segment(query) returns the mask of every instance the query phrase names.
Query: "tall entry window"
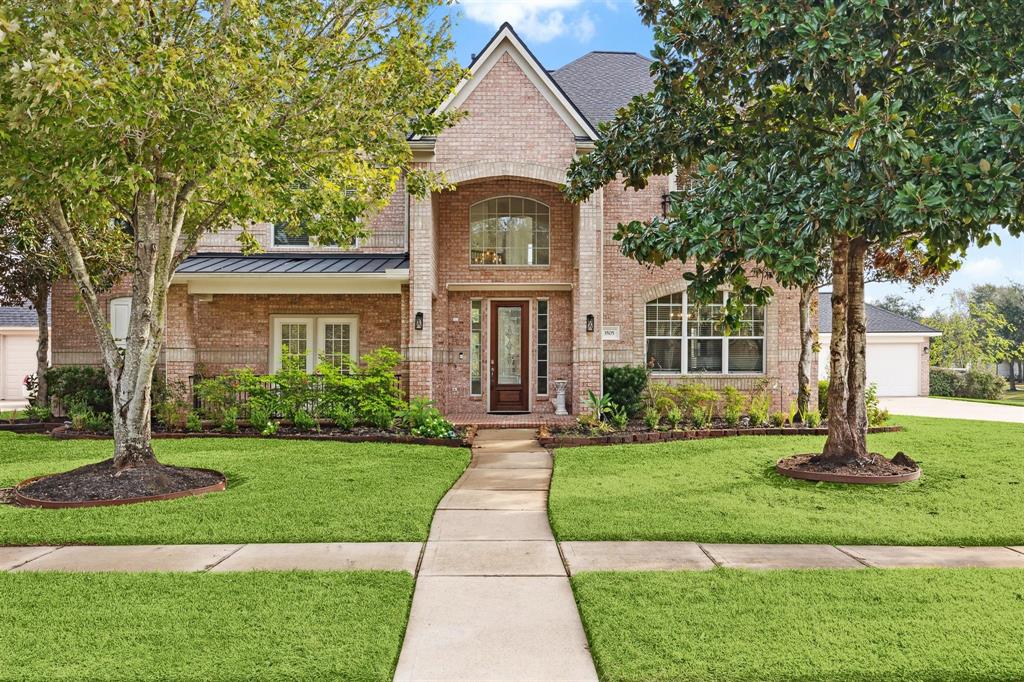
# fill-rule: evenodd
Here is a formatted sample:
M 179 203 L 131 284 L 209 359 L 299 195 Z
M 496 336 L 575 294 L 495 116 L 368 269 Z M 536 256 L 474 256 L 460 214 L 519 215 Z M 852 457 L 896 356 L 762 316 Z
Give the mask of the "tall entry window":
M 545 265 L 549 264 L 549 209 L 546 205 L 528 198 L 507 196 L 489 199 L 473 205 L 470 209 L 470 225 L 471 265 L 503 265 L 524 266 Z
M 670 294 L 648 302 L 646 306 L 646 362 L 655 373 L 678 374 L 701 374 L 764 373 L 765 360 L 765 310 L 761 306 L 747 305 L 738 329 L 732 335 L 726 336 L 722 325 L 723 308 L 728 294 L 720 291 L 713 300 L 707 303 L 690 302 L 684 293 Z
M 471 305 L 471 332 L 469 358 L 470 362 L 470 395 L 479 397 L 482 393 L 482 300 L 472 300 Z

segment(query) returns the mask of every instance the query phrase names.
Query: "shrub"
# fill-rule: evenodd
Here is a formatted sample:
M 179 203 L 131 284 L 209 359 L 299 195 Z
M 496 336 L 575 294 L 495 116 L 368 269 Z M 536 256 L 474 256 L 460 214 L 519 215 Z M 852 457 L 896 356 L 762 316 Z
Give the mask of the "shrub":
M 616 406 L 613 402 L 613 406 L 608 415 L 608 421 L 615 430 L 621 431 L 627 428 L 629 421 L 629 414 L 625 407 Z
M 373 427 L 384 430 L 392 427 L 396 417 L 397 411 L 392 408 L 390 404 L 375 397 L 359 400 L 357 415 L 359 421 Z
M 605 394 L 598 396 L 593 391 L 589 391 L 588 396 L 583 402 L 584 407 L 593 417 L 599 421 L 604 421 L 614 405 L 609 395 Z
M 200 409 L 203 416 L 208 419 L 219 422 L 224 421 L 229 410 L 234 410 L 235 419 L 238 415 L 238 397 L 239 387 L 236 373 L 230 373 L 226 375 L 202 380 L 196 383 L 194 390 L 200 402 Z
M 643 401 L 645 411 L 653 411 L 660 416 L 664 416 L 671 409 L 676 406 L 673 395 L 673 389 L 664 383 L 652 381 L 649 381 L 644 392 Z
M 239 411 L 237 407 L 230 407 L 223 410 L 221 417 L 221 428 L 224 433 L 233 433 L 237 431 L 237 423 Z
M 185 428 L 191 405 L 184 398 L 185 392 L 183 386 L 177 385 L 173 387 L 164 387 L 158 400 L 154 400 L 153 415 L 157 422 L 165 428 L 172 430 L 181 430 Z
M 867 418 L 869 426 L 879 426 L 884 424 L 888 419 L 889 415 L 888 411 L 880 408 L 877 393 L 877 385 L 872 384 L 865 390 L 865 403 Z
M 195 433 L 200 432 L 204 429 L 199 414 L 194 411 L 190 411 L 186 418 L 186 430 Z
M 310 431 L 317 430 L 319 426 L 315 418 L 308 412 L 302 409 L 298 409 L 292 416 L 292 424 L 297 430 L 304 431 Z
M 72 404 L 87 408 L 95 412 L 112 412 L 112 399 L 105 373 L 101 368 L 82 366 L 63 366 L 47 369 L 46 376 L 50 398 L 56 400 L 69 416 Z
M 723 391 L 723 418 L 728 426 L 733 427 L 738 426 L 742 417 L 746 399 L 743 393 L 733 386 L 727 386 Z
M 418 397 L 412 399 L 407 407 L 398 414 L 401 422 L 413 435 L 430 438 L 455 438 L 455 428 L 436 407 L 432 401 L 424 397 Z
M 784 426 L 787 418 L 787 414 L 781 411 L 776 411 L 771 414 L 769 419 L 771 426 L 778 428 Z
M 810 428 L 817 428 L 821 423 L 821 414 L 819 410 L 809 410 L 802 416 L 804 425 Z
M 90 411 L 86 413 L 84 424 L 85 430 L 97 433 L 108 433 L 112 431 L 112 422 L 110 413 L 104 412 L 94 412 Z
M 818 381 L 818 408 L 822 418 L 827 418 L 829 382 L 826 378 Z
M 656 430 L 659 425 L 661 417 L 660 413 L 656 410 L 648 407 L 644 412 L 643 418 L 646 426 L 649 430 Z
M 757 427 L 765 425 L 768 421 L 771 402 L 770 396 L 766 393 L 758 393 L 751 397 L 749 409 L 749 414 L 751 426 Z
M 684 419 L 683 411 L 678 407 L 673 407 L 666 413 L 665 418 L 671 428 L 678 429 L 681 425 Z
M 284 352 L 282 362 L 282 368 L 271 378 L 277 387 L 276 398 L 277 405 L 284 418 L 289 419 L 295 422 L 300 412 L 305 412 L 307 416 L 313 416 L 319 412 L 319 403 L 322 397 L 315 377 L 306 372 L 304 359 Z
M 710 425 L 712 417 L 711 411 L 704 405 L 696 405 L 692 411 L 692 421 L 695 428 L 700 429 L 704 428 Z
M 255 403 L 251 403 L 249 409 L 249 422 L 251 427 L 256 431 L 262 434 L 266 431 L 271 423 L 271 415 L 262 404 Z
M 929 394 L 933 396 L 956 397 L 963 392 L 964 378 L 962 372 L 957 372 L 947 369 L 931 368 L 929 374 Z
M 615 404 L 626 411 L 628 418 L 637 415 L 643 410 L 644 404 L 643 396 L 648 383 L 648 372 L 645 366 L 612 366 L 603 369 L 604 392 Z
M 25 417 L 31 421 L 37 421 L 42 422 L 51 418 L 52 412 L 48 406 L 42 406 L 30 405 L 23 410 Z
M 352 410 L 344 405 L 339 404 L 334 406 L 332 417 L 335 426 L 346 431 L 351 430 L 355 425 L 356 421 L 356 417 Z
M 963 375 L 964 384 L 962 397 L 992 400 L 999 399 L 1007 389 L 1007 381 L 996 374 L 982 371 L 970 370 Z

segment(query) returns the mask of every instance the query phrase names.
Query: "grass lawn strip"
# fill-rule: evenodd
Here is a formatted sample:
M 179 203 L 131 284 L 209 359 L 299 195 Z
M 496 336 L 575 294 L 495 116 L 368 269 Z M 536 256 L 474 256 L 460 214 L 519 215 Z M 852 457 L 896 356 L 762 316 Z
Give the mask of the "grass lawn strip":
M 0 574 L 0 679 L 22 681 L 87 680 L 229 680 L 326 679 L 391 680 L 405 630 L 414 578 L 405 572 L 293 573 L 251 572 L 235 574 Z
M 798 680 L 995 680 L 1024 679 L 1024 656 L 1020 655 L 1024 632 L 1024 570 L 980 569 L 825 571 L 739 571 L 720 569 L 708 572 L 646 573 L 587 573 L 571 579 L 600 677 L 608 681 L 709 680 L 723 681 Z
M 984 403 L 991 404 L 1009 405 L 1013 406 L 1024 407 L 1024 391 L 1020 391 L 1014 392 L 1006 392 L 1001 399 L 991 400 L 987 399 L 963 398 L 940 396 L 931 396 L 935 398 L 947 400 Z
M 923 466 L 922 479 L 897 486 L 851 486 L 800 481 L 780 477 L 773 468 L 778 457 L 820 451 L 824 441 L 821 437 L 745 437 L 655 444 L 556 449 L 549 513 L 558 540 L 686 540 L 702 542 L 933 545 L 1020 545 L 1024 538 L 1024 424 L 900 417 L 906 432 L 869 435 L 869 448 L 890 456 L 901 449 Z
M 227 491 L 204 496 L 123 506 L 60 510 L 28 509 L 0 505 L 0 545 L 61 544 L 167 544 L 315 542 L 425 541 L 435 507 L 470 461 L 468 449 L 430 446 L 243 439 L 199 439 L 155 442 L 156 455 L 166 464 L 217 469 L 227 475 Z M 43 436 L 0 433 L 0 487 L 10 486 L 32 476 L 64 471 L 111 456 L 112 441 L 55 441 Z

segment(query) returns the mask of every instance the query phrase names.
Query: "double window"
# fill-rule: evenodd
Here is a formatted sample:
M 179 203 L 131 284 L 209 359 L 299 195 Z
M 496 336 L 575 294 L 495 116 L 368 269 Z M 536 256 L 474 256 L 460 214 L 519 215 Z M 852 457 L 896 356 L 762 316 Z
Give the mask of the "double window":
M 654 372 L 699 374 L 704 373 L 764 373 L 765 355 L 765 312 L 762 306 L 746 305 L 738 329 L 726 337 L 722 324 L 723 309 L 728 293 L 719 292 L 710 303 L 689 302 L 685 293 L 670 294 L 648 302 L 646 306 L 646 359 L 648 367 Z
M 307 247 L 339 246 L 336 242 L 323 242 L 315 237 L 311 238 L 308 228 L 302 225 L 298 231 L 290 229 L 287 223 L 275 223 L 273 226 L 273 246 L 280 246 Z M 354 237 L 347 245 L 353 248 L 358 247 L 358 240 Z
M 523 266 L 549 265 L 549 209 L 546 205 L 528 198 L 507 196 L 489 199 L 473 205 L 470 209 L 470 227 L 471 265 L 500 265 Z
M 348 360 L 355 360 L 358 354 L 357 319 L 353 316 L 327 317 L 282 317 L 274 317 L 272 338 L 271 361 L 271 372 L 281 369 L 285 356 L 295 359 L 305 366 L 307 372 L 312 373 L 320 360 L 345 368 Z

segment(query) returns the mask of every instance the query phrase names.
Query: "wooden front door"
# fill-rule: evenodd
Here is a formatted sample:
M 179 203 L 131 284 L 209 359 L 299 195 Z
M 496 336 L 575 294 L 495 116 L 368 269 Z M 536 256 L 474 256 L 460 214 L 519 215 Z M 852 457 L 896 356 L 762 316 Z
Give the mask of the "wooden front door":
M 525 412 L 529 410 L 529 303 L 525 301 L 493 301 L 491 310 L 490 349 L 490 412 Z

